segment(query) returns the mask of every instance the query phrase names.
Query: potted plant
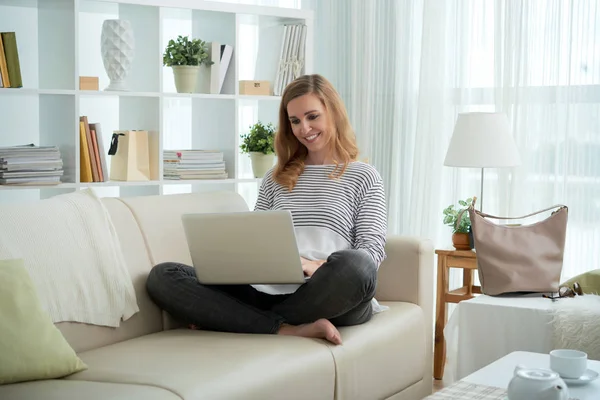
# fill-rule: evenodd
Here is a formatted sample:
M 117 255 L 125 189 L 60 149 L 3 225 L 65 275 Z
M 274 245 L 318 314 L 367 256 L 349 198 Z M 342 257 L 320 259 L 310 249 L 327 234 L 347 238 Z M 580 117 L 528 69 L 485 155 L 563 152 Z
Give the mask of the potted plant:
M 452 239 L 453 246 L 458 250 L 470 250 L 472 247 L 470 236 L 471 223 L 467 209 L 472 204 L 473 200 L 471 197 L 465 200 L 459 200 L 458 204 L 463 208 L 457 208 L 452 204 L 443 210 L 444 220 L 443 218 L 443 223 L 451 227 L 453 232 Z M 460 221 L 458 221 L 459 215 L 463 211 Z
M 262 178 L 265 174 L 274 164 L 275 152 L 274 147 L 275 127 L 270 123 L 265 125 L 259 121 L 252 126 L 251 124 L 249 133 L 241 135 L 242 143 L 240 146 L 241 152 L 249 154 L 251 161 L 253 173 L 255 178 Z
M 175 40 L 171 39 L 168 43 L 163 55 L 163 66 L 172 67 L 175 81 L 176 88 L 178 93 L 192 93 L 196 91 L 197 82 L 201 66 L 209 66 L 214 63 L 210 60 L 207 43 L 199 39 L 190 39 L 186 36 L 179 35 Z M 204 73 L 210 73 L 209 69 L 201 72 Z

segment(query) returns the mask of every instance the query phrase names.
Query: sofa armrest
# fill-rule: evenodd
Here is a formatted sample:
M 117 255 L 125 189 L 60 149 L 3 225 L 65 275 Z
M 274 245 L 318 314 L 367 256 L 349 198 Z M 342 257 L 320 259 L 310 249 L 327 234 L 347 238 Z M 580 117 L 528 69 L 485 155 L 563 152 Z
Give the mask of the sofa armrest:
M 376 298 L 382 301 L 400 301 L 413 303 L 419 305 L 428 312 L 433 312 L 434 290 L 434 249 L 430 240 L 415 237 L 390 235 L 387 239 L 386 252 L 387 256 L 380 266 L 377 285 Z
M 421 310 L 423 319 L 424 341 L 424 352 L 425 362 L 423 380 L 423 384 L 428 386 L 427 394 L 431 393 L 431 380 L 433 373 L 433 349 L 434 299 L 435 288 L 434 275 L 434 249 L 431 240 L 414 237 L 392 235 L 387 237 L 386 250 L 387 257 L 379 267 L 376 295 L 376 300 L 384 302 L 406 302 L 416 304 Z

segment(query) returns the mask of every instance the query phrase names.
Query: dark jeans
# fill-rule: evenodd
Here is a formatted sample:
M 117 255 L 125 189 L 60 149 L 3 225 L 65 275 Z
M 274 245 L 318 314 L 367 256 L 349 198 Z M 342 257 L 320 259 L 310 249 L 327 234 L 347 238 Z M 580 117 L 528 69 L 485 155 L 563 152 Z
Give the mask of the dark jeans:
M 361 324 L 371 319 L 373 313 L 371 300 L 374 296 L 376 287 L 376 267 L 371 257 L 361 250 L 343 250 L 331 254 L 323 265 L 295 293 L 282 295 L 272 295 L 259 291 L 248 285 L 204 285 L 199 283 L 192 267 L 176 263 L 163 263 L 155 266 L 149 274 L 146 287 L 151 299 L 161 308 L 181 322 L 196 325 L 199 329 L 240 333 L 277 333 L 282 323 L 296 325 L 313 322 L 322 318 L 329 319 L 335 326 L 344 326 Z

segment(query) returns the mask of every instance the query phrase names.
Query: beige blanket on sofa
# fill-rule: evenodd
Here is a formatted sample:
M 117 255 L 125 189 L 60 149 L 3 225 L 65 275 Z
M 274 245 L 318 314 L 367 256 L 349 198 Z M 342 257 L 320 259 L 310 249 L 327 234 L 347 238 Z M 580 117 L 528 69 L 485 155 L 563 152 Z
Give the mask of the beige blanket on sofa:
M 46 310 L 54 322 L 71 321 L 114 327 L 119 326 L 121 320 L 126 320 L 139 310 L 132 282 L 121 251 L 120 244 L 108 212 L 92 190 L 83 190 L 29 203 L 3 205 L 0 209 L 0 259 L 22 258 Z
M 573 298 L 562 298 L 553 303 L 553 318 L 551 323 L 553 332 L 553 348 L 564 348 L 580 350 L 587 353 L 589 359 L 596 360 L 600 360 L 600 296 L 596 295 L 587 294 L 583 296 L 577 296 Z

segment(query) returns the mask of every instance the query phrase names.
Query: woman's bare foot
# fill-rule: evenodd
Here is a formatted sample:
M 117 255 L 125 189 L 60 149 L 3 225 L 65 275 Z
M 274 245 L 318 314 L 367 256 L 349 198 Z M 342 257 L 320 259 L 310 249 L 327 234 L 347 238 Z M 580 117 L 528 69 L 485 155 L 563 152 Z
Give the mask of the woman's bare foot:
M 293 325 L 283 324 L 278 332 L 281 335 L 290 335 L 295 336 L 325 339 L 334 344 L 342 344 L 341 336 L 338 330 L 331 322 L 326 319 L 320 319 L 312 323 L 295 326 Z

